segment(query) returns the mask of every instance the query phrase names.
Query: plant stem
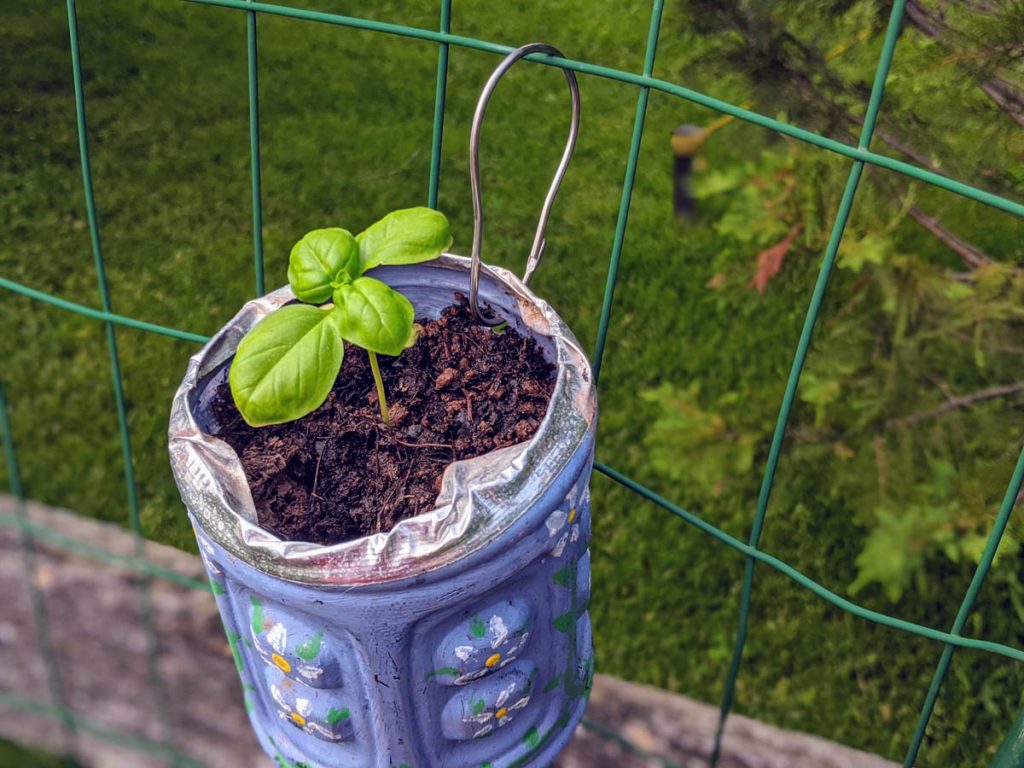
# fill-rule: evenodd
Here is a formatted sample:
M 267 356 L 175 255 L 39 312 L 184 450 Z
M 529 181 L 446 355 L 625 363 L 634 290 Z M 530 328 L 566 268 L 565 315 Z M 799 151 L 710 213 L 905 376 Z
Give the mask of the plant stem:
M 378 395 L 381 416 L 385 425 L 390 425 L 390 419 L 388 406 L 383 382 L 379 367 L 376 353 L 367 349 L 370 364 L 374 378 Z

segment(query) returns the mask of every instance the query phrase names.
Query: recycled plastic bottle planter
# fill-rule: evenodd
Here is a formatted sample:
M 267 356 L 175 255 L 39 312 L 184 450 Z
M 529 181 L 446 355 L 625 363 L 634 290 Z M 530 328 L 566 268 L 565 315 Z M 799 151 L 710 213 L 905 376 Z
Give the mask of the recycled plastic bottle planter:
M 331 546 L 284 541 L 258 526 L 254 504 L 238 456 L 217 437 L 210 404 L 241 338 L 260 318 L 294 298 L 287 287 L 248 303 L 192 360 L 173 402 L 169 436 L 171 464 L 195 531 L 241 678 L 250 719 L 263 748 L 282 766 L 330 768 L 502 768 L 547 766 L 568 741 L 582 714 L 594 673 L 590 618 L 589 489 L 596 423 L 596 399 L 589 364 L 576 339 L 554 311 L 507 270 L 479 268 L 482 216 L 474 162 L 475 260 L 447 255 L 425 265 L 379 268 L 371 273 L 411 299 L 418 317 L 434 318 L 473 282 L 471 303 L 484 323 L 505 320 L 520 333 L 532 337 L 557 371 L 549 410 L 532 440 L 448 466 L 434 510 L 398 523 L 391 531 Z M 572 149 L 579 109 L 574 77 L 567 73 L 574 98 L 573 132 L 545 206 L 527 274 L 540 258 L 544 220 Z M 516 59 L 533 51 L 558 52 L 536 44 L 519 50 L 503 62 L 484 91 L 477 118 L 498 78 Z M 474 120 L 474 160 L 480 120 Z

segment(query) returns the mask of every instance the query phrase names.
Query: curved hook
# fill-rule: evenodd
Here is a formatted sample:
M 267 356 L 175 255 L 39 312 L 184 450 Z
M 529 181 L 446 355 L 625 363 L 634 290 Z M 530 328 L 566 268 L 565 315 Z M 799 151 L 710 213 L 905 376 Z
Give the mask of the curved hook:
M 483 118 L 488 103 L 500 79 L 515 62 L 532 53 L 542 53 L 565 58 L 556 47 L 542 43 L 531 43 L 518 48 L 507 56 L 494 71 L 485 85 L 478 100 L 471 127 L 470 142 L 470 173 L 474 215 L 474 230 L 470 276 L 470 305 L 472 313 L 481 325 L 497 326 L 503 321 L 492 314 L 485 314 L 478 304 L 478 297 L 484 218 L 480 186 L 479 149 Z M 580 118 L 580 100 L 578 84 L 574 73 L 568 69 L 563 69 L 571 95 L 572 109 L 570 130 L 566 145 L 552 182 L 544 201 L 523 278 L 523 283 L 528 284 L 539 264 L 546 244 L 544 234 L 553 203 L 572 156 L 578 135 Z

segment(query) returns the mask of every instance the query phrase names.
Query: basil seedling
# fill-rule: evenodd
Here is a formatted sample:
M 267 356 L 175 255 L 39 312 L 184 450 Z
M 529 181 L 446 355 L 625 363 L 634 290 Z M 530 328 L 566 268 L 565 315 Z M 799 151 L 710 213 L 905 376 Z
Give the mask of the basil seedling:
M 448 222 L 443 213 L 422 207 L 393 211 L 357 236 L 339 227 L 309 231 L 291 250 L 287 280 L 300 304 L 283 306 L 258 322 L 240 342 L 228 376 L 233 399 L 246 422 L 255 427 L 291 421 L 312 412 L 325 401 L 342 366 L 345 340 L 367 351 L 376 386 L 383 422 L 390 423 L 387 400 L 376 354 L 397 356 L 415 341 L 414 309 L 407 298 L 384 283 L 363 274 L 375 266 L 412 264 L 436 258 L 452 244 Z

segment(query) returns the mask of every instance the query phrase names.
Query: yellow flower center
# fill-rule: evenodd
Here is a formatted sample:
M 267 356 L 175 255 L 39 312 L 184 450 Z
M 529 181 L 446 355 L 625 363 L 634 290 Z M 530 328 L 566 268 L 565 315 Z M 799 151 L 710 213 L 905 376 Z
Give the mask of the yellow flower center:
M 501 719 L 507 716 L 508 712 L 507 708 L 503 707 L 498 709 L 495 715 L 496 719 Z
M 289 673 L 292 668 L 290 663 L 284 658 L 275 652 L 272 656 L 273 663 L 281 670 L 285 673 Z
M 291 713 L 290 717 L 293 722 L 300 727 L 305 727 L 306 721 L 300 714 L 296 713 Z
M 572 508 L 568 516 L 568 522 L 571 523 L 575 520 L 577 514 L 577 510 L 576 508 Z
M 500 662 L 501 658 L 501 653 L 495 653 L 488 658 L 485 662 L 485 666 L 488 668 L 493 668 Z

